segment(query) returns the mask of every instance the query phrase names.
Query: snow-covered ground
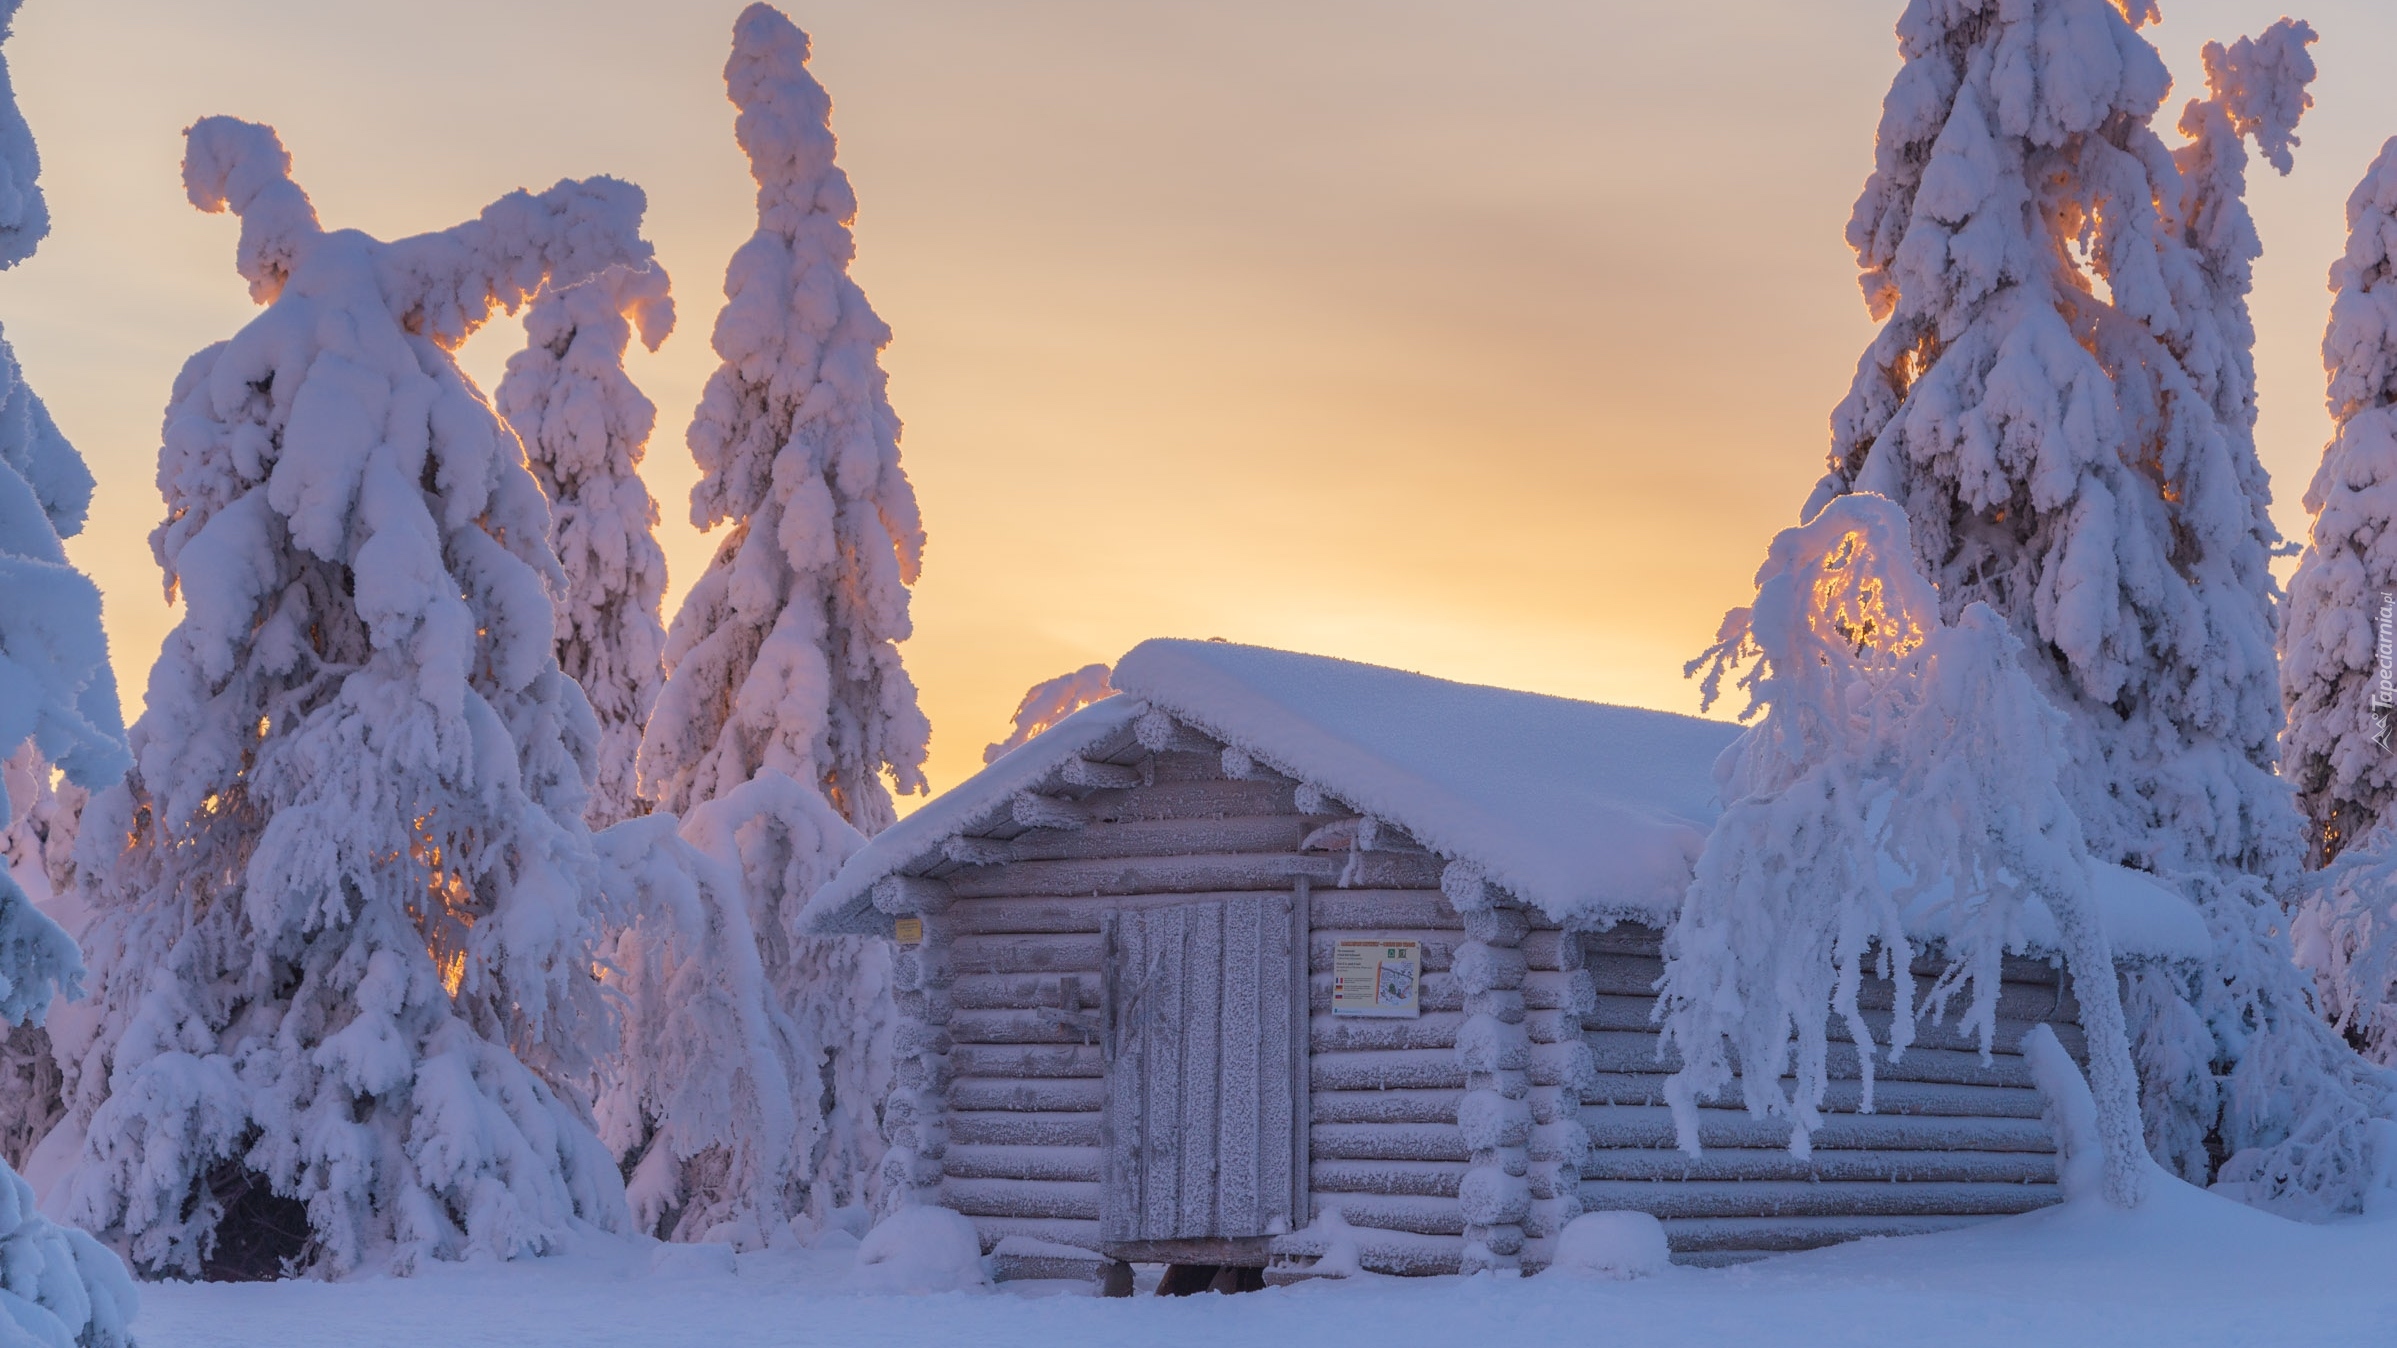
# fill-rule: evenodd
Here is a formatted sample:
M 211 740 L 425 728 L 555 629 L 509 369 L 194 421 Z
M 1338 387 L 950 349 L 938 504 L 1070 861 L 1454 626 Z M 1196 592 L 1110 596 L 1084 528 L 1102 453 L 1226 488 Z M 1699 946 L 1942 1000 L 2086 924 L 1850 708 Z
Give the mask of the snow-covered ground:
M 1051 1348 L 1080 1344 L 1257 1348 L 1365 1342 L 1516 1344 L 1765 1345 L 1832 1344 L 2075 1345 L 2386 1344 L 2397 1338 L 2397 1220 L 2302 1227 L 2158 1178 L 2155 1195 L 2134 1214 L 2081 1203 L 1942 1235 L 1871 1241 L 1724 1270 L 1675 1269 L 1658 1278 L 1618 1284 L 1559 1275 L 1324 1282 L 1231 1297 L 1110 1301 L 1060 1291 L 1060 1284 L 1009 1284 L 992 1293 L 865 1297 L 849 1290 L 851 1250 L 768 1252 L 736 1257 L 720 1247 L 610 1247 L 532 1264 L 443 1268 L 414 1279 L 145 1287 L 137 1332 L 145 1348 L 476 1345 L 881 1345 Z

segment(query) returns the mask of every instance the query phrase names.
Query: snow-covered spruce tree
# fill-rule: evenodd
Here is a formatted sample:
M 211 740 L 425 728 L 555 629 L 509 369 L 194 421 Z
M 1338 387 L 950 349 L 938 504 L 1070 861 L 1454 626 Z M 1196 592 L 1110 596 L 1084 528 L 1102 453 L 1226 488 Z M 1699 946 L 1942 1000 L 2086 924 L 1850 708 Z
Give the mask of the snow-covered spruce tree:
M 2297 948 L 2335 1025 L 2371 1057 L 2385 1064 L 2397 1060 L 2397 802 L 2390 729 L 2397 721 L 2397 498 L 2397 138 L 2387 143 L 2348 200 L 2349 246 L 2331 270 L 2332 310 L 2323 345 L 2334 433 L 2304 500 L 2313 525 L 2290 589 L 2282 638 L 2282 682 L 2289 715 L 2285 764 L 2312 827 L 2315 858 L 2327 863 L 2296 921 Z
M 622 1184 L 580 1098 L 611 1025 L 593 969 L 595 856 L 582 817 L 596 724 L 554 655 L 548 508 L 511 437 L 451 353 L 494 309 L 610 266 L 645 264 L 639 190 L 602 178 L 507 196 L 463 226 L 393 242 L 323 228 L 270 128 L 210 117 L 187 131 L 184 186 L 196 207 L 240 216 L 239 266 L 263 312 L 186 363 L 168 405 L 158 479 L 169 510 L 152 546 L 185 611 L 152 672 L 127 782 L 92 798 L 78 856 L 94 908 L 86 942 L 103 1010 L 95 1043 L 70 1068 L 70 1121 L 83 1138 L 64 1190 L 67 1209 L 155 1273 L 232 1275 L 415 1267 L 421 1260 L 547 1252 L 572 1231 L 623 1224 Z
M 847 824 L 871 834 L 895 819 L 886 773 L 901 793 L 921 791 L 928 729 L 896 645 L 910 634 L 907 587 L 917 576 L 924 537 L 913 492 L 899 464 L 899 424 L 888 403 L 878 354 L 891 335 L 849 275 L 856 196 L 836 162 L 828 96 L 807 70 L 808 38 L 776 9 L 756 3 L 739 15 L 725 78 L 758 190 L 759 229 L 730 262 L 713 345 L 724 362 L 709 382 L 688 436 L 703 475 L 693 492 L 693 522 L 724 529 L 723 540 L 671 625 L 665 654 L 669 672 L 641 750 L 642 789 L 662 807 L 693 817 L 709 801 L 728 807 L 744 784 L 779 776 L 821 795 Z M 891 1073 L 888 954 L 877 942 L 797 937 L 790 926 L 809 894 L 797 882 L 830 874 L 825 861 L 797 859 L 756 873 L 786 878 L 749 897 L 769 981 L 819 1052 L 827 1109 L 811 1172 L 811 1216 L 874 1198 L 883 1143 L 875 1109 Z M 828 833 L 814 817 L 762 816 L 717 826 L 749 848 L 795 848 Z M 769 789 L 748 797 L 763 806 L 793 797 Z
M 2389 818 L 2397 798 L 2397 759 L 2392 759 L 2389 727 L 2397 712 L 2397 663 L 2388 652 L 2397 632 L 2397 533 L 2397 380 L 2397 138 L 2387 143 L 2347 200 L 2348 246 L 2329 274 L 2333 298 L 2323 349 L 2334 432 L 2304 499 L 2312 527 L 2289 593 L 2282 643 L 2282 683 L 2288 711 L 2285 766 L 2312 827 L 2315 860 L 2330 861 Z
M 2238 262 L 2253 251 L 2232 229 L 2225 141 L 2210 141 L 2214 168 L 2193 182 L 2151 126 L 2169 84 L 2161 60 L 2121 11 L 2101 0 L 1919 0 L 1898 24 L 1903 64 L 1885 103 L 1874 167 L 1849 226 L 1870 311 L 1884 322 L 1835 417 L 1830 469 L 1810 506 L 1858 489 L 1900 502 L 1950 623 L 1972 603 L 1988 603 L 2025 643 L 2024 667 L 2066 718 L 2067 768 L 2060 783 L 2096 856 L 2161 873 L 2198 904 L 2216 940 L 2214 965 L 2186 983 L 2149 976 L 2130 989 L 2151 1149 L 2171 1170 L 2201 1181 L 2221 1153 L 2220 1178 L 2249 1200 L 2302 1214 L 2355 1209 L 2393 1172 L 2378 1154 L 2390 1089 L 2324 1028 L 2291 961 L 2281 898 L 2303 856 L 2300 823 L 2273 768 L 2279 726 L 2267 490 L 2243 421 L 2224 410 L 2251 405 Z M 2293 117 L 2285 62 L 2222 63 L 2215 98 L 2234 129 L 2279 146 Z
M 664 556 L 654 536 L 659 511 L 638 471 L 655 419 L 655 407 L 626 376 L 622 358 L 637 324 L 642 343 L 654 352 L 672 330 L 674 313 L 667 274 L 655 263 L 640 269 L 619 267 L 563 288 L 545 288 L 526 308 L 527 347 L 510 359 L 496 395 L 497 408 L 524 444 L 528 464 L 552 503 L 552 542 L 566 578 L 559 604 L 558 661 L 591 702 L 600 727 L 598 757 L 586 819 L 595 830 L 644 813 L 635 777 L 640 740 L 662 677 Z
M 664 808 L 684 810 L 770 769 L 820 789 L 861 832 L 874 833 L 895 818 L 885 771 L 904 794 L 920 791 L 928 730 L 895 644 L 910 635 L 907 586 L 916 581 L 924 538 L 914 494 L 899 463 L 898 429 L 878 359 L 891 334 L 849 275 L 856 196 L 836 162 L 828 96 L 807 70 L 808 38 L 775 8 L 755 3 L 739 17 L 725 79 L 739 115 L 735 130 L 758 184 L 759 229 L 731 261 L 712 343 L 724 362 L 709 381 L 688 437 L 703 476 L 692 492 L 692 521 L 701 528 L 730 527 L 675 619 L 668 640 L 669 677 L 643 748 L 642 774 Z
M 985 747 L 983 758 L 986 765 L 1030 741 L 1080 709 L 1113 695 L 1110 667 L 1102 663 L 1093 664 L 1032 686 L 1020 701 L 1014 713 L 1008 738 Z
M 1894 1056 L 1910 1045 L 1918 1017 L 1970 989 L 1959 1024 L 1992 1049 L 2003 956 L 2034 899 L 2053 917 L 2082 1008 L 2105 1160 L 2105 1197 L 2119 1207 L 2139 1204 L 2148 1172 L 2131 1056 L 2110 953 L 2096 916 L 2091 859 L 2057 781 L 2064 754 L 2063 721 L 2021 668 L 2021 644 L 1989 606 L 1974 603 L 1947 624 L 1913 554 L 1906 514 L 1887 499 L 1859 492 L 1834 499 L 1806 524 L 1780 533 L 1771 547 L 1752 608 L 1733 613 L 1710 657 L 1709 692 L 1732 663 L 1753 655 L 1748 714 L 1765 713 L 1718 769 L 1727 810 L 1710 835 L 1679 915 L 1667 934 L 1659 1011 L 1665 1043 L 1683 1062 L 1666 1086 L 1682 1148 L 1699 1151 L 1697 1106 L 1738 1077 L 1749 1111 L 1791 1123 L 1793 1152 L 1805 1156 L 1827 1085 L 1828 1019 L 1838 1015 L 1854 1039 L 1869 1110 L 1876 1039 L 1856 1000 L 1867 974 L 1895 981 L 1898 997 L 1886 1047 Z M 1908 918 L 1939 932 L 1945 970 L 1921 1001 L 1915 995 Z
M 95 785 L 124 772 L 127 758 L 96 588 L 68 564 L 61 540 L 81 530 L 94 480 L 25 381 L 12 348 L 0 339 L 0 589 L 0 745 L 18 746 L 0 790 L 0 829 L 9 831 L 15 851 L 26 850 L 23 815 L 47 791 L 50 763 L 59 764 L 72 784 Z M 136 1294 L 122 1262 L 87 1233 L 54 1223 L 35 1209 L 33 1189 L 7 1163 L 0 1163 L 0 1342 L 37 1348 L 114 1348 L 129 1344 Z M 38 854 L 13 856 L 0 869 L 0 1031 L 42 1023 L 55 997 L 77 993 L 85 972 L 72 938 L 42 912 L 15 876 L 20 870 L 39 883 L 47 874 Z M 35 146 L 0 64 L 0 267 L 12 266 L 31 255 L 49 227 Z M 24 1124 L 50 1101 L 17 1099 L 20 1083 L 12 1065 L 0 1084 L 11 1123 Z M 18 0 L 0 0 L 0 40 L 5 42 Z

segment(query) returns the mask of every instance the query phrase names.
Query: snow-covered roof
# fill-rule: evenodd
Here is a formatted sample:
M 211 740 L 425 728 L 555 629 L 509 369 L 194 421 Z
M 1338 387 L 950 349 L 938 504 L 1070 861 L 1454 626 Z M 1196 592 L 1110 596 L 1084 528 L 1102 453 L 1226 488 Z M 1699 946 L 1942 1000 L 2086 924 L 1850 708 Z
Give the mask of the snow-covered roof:
M 1134 725 L 1153 709 L 1408 835 L 1434 854 L 1478 866 L 1488 882 L 1570 926 L 1627 920 L 1662 925 L 1676 912 L 1707 831 L 1719 812 L 1711 766 L 1740 727 L 1673 714 L 1454 682 L 1357 662 L 1219 642 L 1159 639 L 1144 642 L 1120 660 L 1112 679 L 1119 694 L 1076 713 L 871 840 L 807 906 L 801 921 L 818 931 L 868 929 L 875 883 L 942 862 L 951 840 L 1010 823 L 1018 795 L 1057 789 L 1071 761 L 1137 757 Z M 2200 958 L 2207 935 L 2194 909 L 2168 888 L 2131 872 L 2100 866 L 2099 898 L 2116 953 L 2137 958 Z M 2027 917 L 2022 937 L 2032 949 L 2053 950 L 2053 924 L 2042 910 Z

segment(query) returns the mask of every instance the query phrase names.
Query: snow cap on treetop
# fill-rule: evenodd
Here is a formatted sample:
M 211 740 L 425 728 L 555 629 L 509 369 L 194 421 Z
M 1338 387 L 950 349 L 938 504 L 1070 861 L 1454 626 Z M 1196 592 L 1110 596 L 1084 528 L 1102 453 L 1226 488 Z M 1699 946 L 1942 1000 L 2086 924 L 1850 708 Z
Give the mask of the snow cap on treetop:
M 829 127 L 831 97 L 806 69 L 811 50 L 808 36 L 773 6 L 760 2 L 747 7 L 735 23 L 733 51 L 724 70 L 729 98 L 740 109 L 735 131 L 760 186 L 761 224 L 786 230 L 793 222 L 780 217 L 777 205 L 803 213 L 814 207 L 845 223 L 854 217 L 858 203 L 845 175 L 834 163 L 836 141 Z
M 204 213 L 234 212 L 243 221 L 236 268 L 249 283 L 250 296 L 258 303 L 271 303 L 288 278 L 302 240 L 323 232 L 308 196 L 290 178 L 292 159 L 271 127 L 213 115 L 187 128 L 183 177 L 188 199 Z
M 605 176 L 560 182 L 538 195 L 517 189 L 485 208 L 475 221 L 385 244 L 377 261 L 387 296 L 407 327 L 453 350 L 498 308 L 513 314 L 545 281 L 561 289 L 616 265 L 646 270 L 655 250 L 639 233 L 646 195 L 633 184 Z M 209 214 L 231 209 L 243 222 L 237 265 L 257 303 L 272 303 L 307 251 L 326 235 L 306 194 L 291 177 L 292 159 L 272 127 L 214 115 L 187 128 L 183 176 L 188 198 Z M 656 321 L 671 322 L 665 317 L 642 320 L 645 337 Z
M 2302 143 L 2294 133 L 2297 122 L 2314 103 L 2307 86 L 2318 72 L 2306 47 L 2319 39 L 2309 23 L 2284 17 L 2256 38 L 2242 37 L 2226 48 L 2219 42 L 2208 42 L 2201 51 L 2209 93 L 2221 102 L 2236 132 L 2254 137 L 2259 150 L 2280 174 L 2287 175 L 2293 167 L 2292 149 Z

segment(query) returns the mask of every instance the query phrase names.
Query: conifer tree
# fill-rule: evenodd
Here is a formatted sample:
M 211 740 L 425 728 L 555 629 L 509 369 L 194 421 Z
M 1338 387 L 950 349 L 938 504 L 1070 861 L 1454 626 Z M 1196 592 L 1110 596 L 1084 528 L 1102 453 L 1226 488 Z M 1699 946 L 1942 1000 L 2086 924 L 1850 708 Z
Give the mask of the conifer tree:
M 655 407 L 628 378 L 621 362 L 636 325 L 644 345 L 654 352 L 672 330 L 674 312 L 667 275 L 654 263 L 644 269 L 614 268 L 565 288 L 545 288 L 526 309 L 527 347 L 510 358 L 496 398 L 499 410 L 523 442 L 529 467 L 552 503 L 552 543 L 564 572 L 557 639 L 559 665 L 584 691 L 600 724 L 598 760 L 586 819 L 595 830 L 646 812 L 635 778 L 639 742 L 662 679 L 664 555 L 655 539 L 658 509 L 638 471 L 655 419 Z
M 2230 444 L 2230 456 L 2259 510 L 2270 503 L 2269 485 L 2255 452 L 2254 431 L 2258 414 L 2253 349 L 2256 335 L 2246 301 L 2263 245 L 2246 202 L 2249 138 L 2277 174 L 2291 172 L 2298 121 L 2313 102 L 2308 88 L 2316 72 L 2307 47 L 2318 39 L 2309 24 L 2283 17 L 2255 38 L 2243 37 L 2228 46 L 2208 41 L 2201 51 L 2208 93 L 2185 104 L 2177 126 L 2186 141 L 2172 155 L 2185 187 L 2175 215 L 2182 236 L 2198 256 L 2212 302 L 2212 323 L 2192 325 L 2192 338 L 2181 357 L 2201 391 L 2207 393 Z
M 774 976 L 826 971 L 779 922 L 774 907 L 753 903 L 753 896 L 812 892 L 828 880 L 861 840 L 817 792 L 768 772 L 717 800 L 700 804 L 682 824 L 663 812 L 615 826 L 598 836 L 604 861 L 636 913 L 611 943 L 612 981 L 625 1009 L 624 1046 L 602 1062 L 598 1108 L 602 1137 L 624 1165 L 635 1225 L 663 1239 L 718 1242 L 749 1250 L 774 1243 L 796 1214 L 821 1227 L 838 1207 L 855 1205 L 868 1156 L 851 1140 L 844 1148 L 823 1108 L 827 1012 L 846 1012 L 860 1021 L 851 1032 L 870 1049 L 888 1021 L 888 1006 L 840 1004 L 831 1000 L 859 983 L 813 984 L 796 1003 Z
M 642 750 L 642 776 L 665 808 L 684 811 L 770 769 L 821 790 L 847 820 L 870 835 L 894 820 L 886 771 L 902 793 L 920 792 L 928 728 L 895 644 L 909 636 L 908 589 L 919 572 L 924 536 L 912 488 L 899 464 L 899 423 L 888 402 L 878 356 L 891 334 L 849 275 L 856 196 L 835 158 L 830 98 L 807 70 L 808 38 L 776 9 L 755 3 L 740 15 L 725 80 L 740 114 L 735 129 L 758 184 L 759 229 L 731 260 L 713 342 L 724 362 L 710 380 L 688 436 L 703 476 L 692 492 L 692 523 L 726 533 L 674 620 L 667 642 L 668 679 Z
M 2323 347 L 2334 432 L 2303 501 L 2312 521 L 2306 547 L 2291 582 L 2282 642 L 2282 684 L 2288 711 L 2286 770 L 2310 823 L 2315 860 L 2334 860 L 2346 845 L 2365 839 L 2389 816 L 2397 794 L 2397 760 L 2391 757 L 2389 725 L 2397 715 L 2397 677 L 2384 694 L 2382 678 L 2395 672 L 2385 644 L 2397 636 L 2397 615 L 2388 602 L 2397 585 L 2397 413 L 2397 182 L 2397 139 L 2390 140 L 2347 200 L 2348 248 L 2331 269 L 2332 307 Z
M 27 850 L 27 814 L 47 793 L 52 762 L 76 785 L 101 783 L 125 770 L 126 753 L 96 587 L 68 564 L 61 540 L 81 530 L 94 483 L 85 465 L 24 379 L 13 349 L 0 338 L 0 593 L 0 745 L 17 746 L 0 787 L 0 829 L 10 833 L 14 851 Z M 102 1348 L 126 1346 L 137 1297 L 121 1261 L 84 1232 L 56 1224 L 35 1210 L 33 1190 L 7 1162 L 0 1162 L 0 1338 L 15 1343 Z M 74 943 L 15 879 L 20 868 L 39 884 L 46 878 L 43 857 L 12 855 L 0 869 L 0 1033 L 40 1026 L 57 996 L 78 994 L 85 972 Z M 29 257 L 49 229 L 36 148 L 0 64 L 0 268 Z M 15 1040 L 0 1086 L 12 1133 L 34 1125 L 48 1098 L 16 1098 L 16 1091 L 50 1084 L 18 1080 L 17 1069 L 40 1066 L 23 1052 L 29 1041 Z M 0 0 L 0 42 L 8 37 L 18 0 Z
M 2312 829 L 2313 854 L 2327 866 L 2297 921 L 2298 950 L 2335 1025 L 2378 1062 L 2397 1062 L 2397 763 L 2392 763 L 2392 725 L 2397 723 L 2397 500 L 2397 139 L 2391 139 L 2347 200 L 2348 248 L 2331 269 L 2332 307 L 2323 347 L 2334 432 L 2304 500 L 2313 523 L 2290 588 L 2282 641 L 2282 686 L 2289 714 L 2285 766 Z
M 610 1028 L 593 967 L 597 863 L 582 818 L 597 725 L 555 657 L 548 508 L 518 448 L 451 353 L 495 309 L 615 265 L 645 266 L 639 190 L 604 178 L 509 195 L 458 227 L 393 242 L 322 228 L 271 128 L 211 117 L 188 129 L 183 181 L 194 206 L 240 217 L 239 269 L 263 310 L 232 337 L 194 355 L 174 384 L 158 475 L 168 509 L 152 548 L 184 610 L 153 669 L 127 781 L 93 797 L 77 856 L 94 908 L 87 941 L 103 1013 L 94 1046 L 70 1066 L 70 1124 L 82 1129 L 81 1155 L 64 1182 L 68 1210 L 155 1273 L 232 1275 L 415 1267 L 423 1260 L 544 1252 L 573 1231 L 622 1224 L 623 1187 L 580 1098 Z
M 2217 945 L 2213 968 L 2181 987 L 2151 976 L 2131 988 L 2151 1151 L 2183 1175 L 2206 1178 L 2210 1145 L 2228 1153 L 2219 1177 L 2251 1200 L 2300 1212 L 2356 1209 L 2396 1166 L 2381 1164 L 2376 1117 L 2389 1109 L 2389 1089 L 2324 1032 L 2291 965 L 2282 897 L 2302 858 L 2301 830 L 2273 770 L 2279 729 L 2268 489 L 2252 449 L 2252 369 L 2243 299 L 2253 231 L 2237 201 L 2246 134 L 2278 159 L 2303 104 L 2304 30 L 2296 24 L 2208 59 L 2215 88 L 2189 115 L 2197 133 L 2178 161 L 2152 127 L 2169 79 L 2137 25 L 2156 17 L 2149 0 L 2048 0 L 2036 5 L 1944 0 L 1911 5 L 1897 28 L 1903 63 L 1884 105 L 1874 167 L 1849 226 L 1869 310 L 1883 324 L 1835 416 L 1831 466 L 1807 512 L 1848 491 L 1872 491 L 1903 504 L 1947 621 L 1985 602 L 2023 640 L 2025 669 L 2066 717 L 2065 795 L 2098 858 L 2161 873 L 2200 906 Z
M 807 1048 L 797 1088 L 816 1082 L 825 1105 L 810 1143 L 806 1213 L 817 1222 L 877 1197 L 884 1144 L 877 1110 L 892 1073 L 889 954 L 877 943 L 797 934 L 798 911 L 857 841 L 895 820 L 891 791 L 920 792 L 928 729 L 896 645 L 910 634 L 907 587 L 917 578 L 924 538 L 878 356 L 891 334 L 849 275 L 857 199 L 836 158 L 829 97 L 808 71 L 809 39 L 782 14 L 761 2 L 739 15 L 725 77 L 757 188 L 759 229 L 730 262 L 712 344 L 724 362 L 710 380 L 688 436 L 702 475 L 691 497 L 694 524 L 725 530 L 714 556 L 677 613 L 666 640 L 667 677 L 641 749 L 641 787 L 660 807 L 686 816 L 686 838 L 740 855 L 764 977 Z M 717 1205 L 706 1174 L 691 1171 L 688 1202 Z

